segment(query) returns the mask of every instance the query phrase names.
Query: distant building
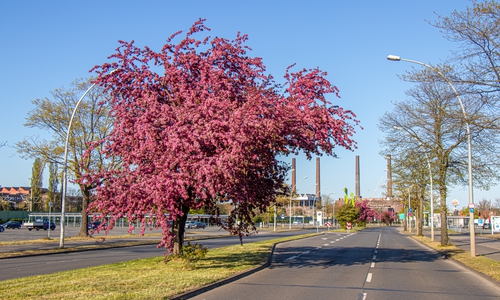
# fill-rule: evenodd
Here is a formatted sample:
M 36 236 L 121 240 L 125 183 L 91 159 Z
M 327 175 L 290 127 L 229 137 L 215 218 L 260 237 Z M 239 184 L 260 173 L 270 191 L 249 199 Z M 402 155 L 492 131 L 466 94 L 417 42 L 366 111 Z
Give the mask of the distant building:
M 14 209 L 20 209 L 25 207 L 29 210 L 32 199 L 31 198 L 31 187 L 0 187 L 0 197 L 11 204 Z M 42 199 L 38 199 L 38 201 L 43 201 L 48 190 L 48 189 L 42 187 Z

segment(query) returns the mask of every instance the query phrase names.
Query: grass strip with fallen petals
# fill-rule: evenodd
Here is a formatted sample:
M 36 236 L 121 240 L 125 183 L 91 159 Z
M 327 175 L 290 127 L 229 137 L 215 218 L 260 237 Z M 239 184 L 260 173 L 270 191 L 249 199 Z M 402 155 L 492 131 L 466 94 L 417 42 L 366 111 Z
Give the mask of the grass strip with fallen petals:
M 500 282 L 500 262 L 486 257 L 477 255 L 475 258 L 471 257 L 470 252 L 461 249 L 453 245 L 441 246 L 440 242 L 435 241 L 431 241 L 429 237 L 421 236 L 411 236 L 416 240 L 431 247 L 444 255 L 457 261 L 468 267 L 477 271 L 499 282 Z
M 266 262 L 275 243 L 313 236 L 314 234 L 309 234 L 225 247 L 209 250 L 206 257 L 196 262 L 187 262 L 183 260 L 177 259 L 164 263 L 164 257 L 135 260 L 44 275 L 0 281 L 0 295 L 8 295 L 8 299 L 168 299 L 174 296 L 221 280 L 256 267 Z

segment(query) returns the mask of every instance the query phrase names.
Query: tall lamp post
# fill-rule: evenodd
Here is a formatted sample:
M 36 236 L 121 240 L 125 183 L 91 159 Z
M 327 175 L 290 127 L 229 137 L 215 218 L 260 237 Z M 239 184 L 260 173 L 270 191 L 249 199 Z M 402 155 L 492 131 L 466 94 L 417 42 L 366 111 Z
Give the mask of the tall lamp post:
M 472 170 L 472 159 L 471 140 L 471 136 L 469 123 L 467 119 L 467 115 L 463 103 L 459 94 L 450 80 L 441 72 L 437 69 L 429 65 L 419 61 L 409 59 L 405 59 L 395 55 L 390 55 L 386 58 L 391 61 L 403 61 L 418 64 L 423 66 L 435 72 L 446 81 L 453 91 L 460 104 L 466 126 L 467 137 L 468 147 L 468 169 L 469 191 L 469 196 L 470 218 L 469 224 L 470 232 L 470 249 L 471 257 L 475 257 L 476 255 L 474 223 L 474 212 L 473 210 L 474 206 L 473 191 Z
M 293 191 L 294 189 L 302 180 L 307 179 L 307 176 L 305 176 L 294 185 L 293 185 L 290 193 L 290 197 L 289 210 L 290 210 L 289 215 L 289 229 L 291 229 L 291 228 L 292 220 L 291 222 L 292 216 L 292 203 Z
M 59 247 L 64 248 L 65 223 L 65 208 L 67 185 L 67 162 L 68 146 L 70 133 L 73 120 L 77 109 L 79 105 L 84 98 L 88 93 L 89 91 L 93 89 L 96 84 L 95 82 L 88 88 L 78 101 L 75 106 L 73 110 L 67 130 L 66 137 L 64 152 L 63 175 L 63 180 L 62 184 L 63 184 L 61 204 L 61 221 L 60 240 Z
M 433 221 L 434 213 L 434 209 L 433 202 L 434 204 L 433 195 L 433 181 L 432 170 L 429 157 L 423 146 L 421 142 L 409 132 L 406 129 L 395 126 L 392 127 L 397 130 L 402 130 L 406 133 L 411 137 L 415 139 L 419 144 L 425 155 L 427 162 L 429 171 L 430 187 L 430 212 L 431 216 L 430 220 L 431 234 L 431 241 L 434 241 L 434 225 Z

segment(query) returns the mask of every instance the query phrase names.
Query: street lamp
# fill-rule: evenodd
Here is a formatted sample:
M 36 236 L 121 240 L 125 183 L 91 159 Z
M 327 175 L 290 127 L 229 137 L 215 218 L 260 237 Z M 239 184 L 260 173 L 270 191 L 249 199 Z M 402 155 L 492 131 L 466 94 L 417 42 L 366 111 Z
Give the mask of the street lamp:
M 63 180 L 62 184 L 63 184 L 61 204 L 61 223 L 60 238 L 60 242 L 59 247 L 64 248 L 65 221 L 65 205 L 67 185 L 67 157 L 68 151 L 69 137 L 73 120 L 77 109 L 79 105 L 86 95 L 95 87 L 96 83 L 93 83 L 85 92 L 77 102 L 73 110 L 67 130 L 65 144 L 64 152 L 63 173 Z M 117 70 L 115 69 L 108 74 L 111 74 Z
M 472 208 L 474 207 L 473 191 L 472 170 L 472 161 L 471 140 L 471 136 L 469 123 L 467 120 L 467 115 L 463 103 L 459 94 L 450 80 L 443 74 L 437 69 L 429 65 L 419 61 L 401 58 L 402 57 L 394 55 L 390 55 L 386 58 L 391 61 L 403 61 L 418 64 L 423 66 L 435 72 L 446 81 L 453 91 L 460 104 L 466 126 L 468 149 L 468 169 L 469 191 L 469 207 Z M 472 225 L 472 230 L 470 230 L 470 247 L 471 257 L 476 257 L 475 244 L 474 217 L 474 213 L 471 208 L 470 214 L 469 229 Z
M 290 194 L 289 212 L 289 229 L 291 229 L 291 225 L 292 221 L 291 222 L 292 216 L 292 201 L 293 191 L 294 189 L 302 180 L 307 179 L 307 176 L 305 176 L 294 185 L 292 186 Z
M 408 134 L 408 135 L 416 140 L 424 153 L 427 161 L 429 171 L 430 187 L 430 212 L 431 216 L 430 220 L 431 234 L 431 241 L 434 241 L 434 222 L 433 224 L 434 211 L 433 202 L 434 204 L 433 195 L 433 181 L 432 170 L 429 157 L 422 144 L 418 139 L 409 132 L 406 129 L 395 126 L 393 126 L 394 129 L 399 130 L 404 130 L 402 131 Z

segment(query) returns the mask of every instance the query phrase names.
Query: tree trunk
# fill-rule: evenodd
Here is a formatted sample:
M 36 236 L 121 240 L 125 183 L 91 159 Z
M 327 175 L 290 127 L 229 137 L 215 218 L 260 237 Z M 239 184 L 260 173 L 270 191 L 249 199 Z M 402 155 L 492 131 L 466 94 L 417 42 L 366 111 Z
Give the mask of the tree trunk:
M 84 186 L 81 190 L 83 196 L 82 203 L 82 210 L 81 225 L 80 230 L 78 236 L 83 237 L 87 237 L 89 236 L 88 231 L 88 221 L 87 208 L 89 203 L 90 195 L 90 189 L 85 187 Z
M 404 214 L 405 216 L 403 222 L 403 229 L 405 232 L 408 231 L 408 214 L 406 206 L 406 204 L 403 209 Z
M 448 239 L 447 224 L 447 214 L 446 197 L 446 193 L 445 189 L 441 188 L 440 189 L 440 195 L 441 215 L 441 245 L 444 246 L 448 245 L 449 237 Z
M 172 255 L 178 255 L 182 254 L 182 250 L 184 243 L 185 230 L 185 226 L 189 211 L 189 207 L 181 204 L 181 209 L 183 213 L 183 216 L 173 222 L 173 226 L 172 230 L 175 235 Z
M 424 204 L 423 206 L 424 201 L 424 197 L 423 194 L 420 198 L 419 215 L 420 221 L 419 219 L 418 230 L 418 234 L 419 236 L 423 236 L 423 232 L 424 214 Z

